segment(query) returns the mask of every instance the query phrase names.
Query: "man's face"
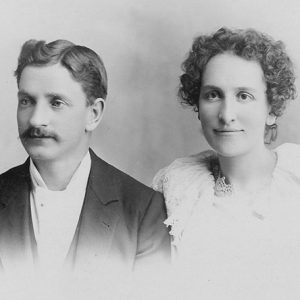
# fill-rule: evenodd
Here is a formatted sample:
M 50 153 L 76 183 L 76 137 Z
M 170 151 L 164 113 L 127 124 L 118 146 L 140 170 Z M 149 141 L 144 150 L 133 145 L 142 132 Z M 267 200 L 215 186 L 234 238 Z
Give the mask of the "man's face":
M 19 83 L 17 119 L 20 138 L 24 147 L 33 160 L 42 160 L 55 161 L 67 159 L 79 158 L 86 152 L 89 142 L 89 134 L 87 130 L 86 131 L 90 109 L 87 103 L 87 98 L 80 84 L 74 80 L 69 72 L 64 67 L 59 64 L 48 66 L 29 66 L 25 67 L 21 75 Z

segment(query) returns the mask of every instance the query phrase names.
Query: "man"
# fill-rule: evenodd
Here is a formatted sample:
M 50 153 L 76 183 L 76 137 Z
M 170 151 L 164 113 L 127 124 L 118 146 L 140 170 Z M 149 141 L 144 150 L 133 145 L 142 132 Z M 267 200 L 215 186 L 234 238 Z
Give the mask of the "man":
M 168 259 L 170 250 L 168 233 L 163 223 L 166 217 L 164 204 L 162 196 L 100 159 L 89 147 L 92 133 L 100 123 L 106 103 L 107 89 L 107 75 L 102 61 L 96 53 L 88 48 L 76 45 L 66 40 L 58 40 L 47 44 L 43 41 L 29 40 L 23 45 L 15 73 L 18 85 L 18 101 L 17 118 L 20 139 L 29 156 L 24 164 L 11 169 L 0 176 L 0 254 L 4 270 L 24 265 L 34 265 L 43 270 L 58 269 L 63 265 L 80 271 L 103 271 L 105 267 L 112 272 L 120 267 L 130 270 L 136 267 Z

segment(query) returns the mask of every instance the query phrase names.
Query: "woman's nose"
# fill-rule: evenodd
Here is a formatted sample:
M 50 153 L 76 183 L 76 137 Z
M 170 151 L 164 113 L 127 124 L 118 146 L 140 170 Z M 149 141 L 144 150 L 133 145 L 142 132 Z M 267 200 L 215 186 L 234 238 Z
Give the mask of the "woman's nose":
M 219 116 L 218 114 L 219 119 L 223 124 L 227 125 L 235 121 L 236 119 L 236 106 L 234 102 L 235 101 L 229 101 L 225 99 L 222 103 L 221 108 L 220 106 Z

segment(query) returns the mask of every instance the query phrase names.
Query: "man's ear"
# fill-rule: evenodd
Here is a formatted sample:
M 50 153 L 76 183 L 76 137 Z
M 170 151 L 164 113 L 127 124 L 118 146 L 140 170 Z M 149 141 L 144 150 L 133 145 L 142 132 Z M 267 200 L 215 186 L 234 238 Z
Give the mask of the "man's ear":
M 86 126 L 86 131 L 92 131 L 97 127 L 101 120 L 103 116 L 105 108 L 105 100 L 101 98 L 97 98 L 94 102 L 93 104 L 89 105 L 88 109 L 89 109 Z

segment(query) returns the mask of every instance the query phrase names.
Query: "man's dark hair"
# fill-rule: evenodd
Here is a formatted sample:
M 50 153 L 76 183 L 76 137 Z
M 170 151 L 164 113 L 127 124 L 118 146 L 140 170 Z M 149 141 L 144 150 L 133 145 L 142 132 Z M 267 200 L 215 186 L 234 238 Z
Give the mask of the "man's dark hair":
M 84 91 L 87 97 L 88 103 L 91 104 L 98 98 L 106 99 L 107 93 L 107 74 L 103 63 L 99 55 L 92 50 L 86 47 L 73 44 L 72 42 L 65 40 L 57 40 L 47 44 L 45 41 L 29 40 L 23 44 L 20 55 L 18 59 L 18 65 L 14 74 L 16 75 L 18 85 L 24 68 L 28 66 L 47 66 L 59 63 L 68 70 L 74 79 L 81 84 Z

